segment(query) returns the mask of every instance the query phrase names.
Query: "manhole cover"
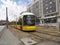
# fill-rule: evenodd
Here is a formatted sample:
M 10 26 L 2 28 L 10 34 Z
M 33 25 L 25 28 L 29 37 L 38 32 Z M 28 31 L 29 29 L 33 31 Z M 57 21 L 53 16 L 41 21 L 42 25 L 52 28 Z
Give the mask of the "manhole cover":
M 31 45 L 36 43 L 38 43 L 30 38 L 22 38 L 21 41 L 26 45 Z
M 28 41 L 28 43 L 32 43 L 32 41 Z

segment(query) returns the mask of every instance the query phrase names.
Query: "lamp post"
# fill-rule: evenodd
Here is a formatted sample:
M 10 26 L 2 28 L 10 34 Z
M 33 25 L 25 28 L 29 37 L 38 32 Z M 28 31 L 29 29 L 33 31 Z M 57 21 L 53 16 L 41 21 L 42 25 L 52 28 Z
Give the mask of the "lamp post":
M 6 6 L 6 26 L 8 29 L 8 8 Z

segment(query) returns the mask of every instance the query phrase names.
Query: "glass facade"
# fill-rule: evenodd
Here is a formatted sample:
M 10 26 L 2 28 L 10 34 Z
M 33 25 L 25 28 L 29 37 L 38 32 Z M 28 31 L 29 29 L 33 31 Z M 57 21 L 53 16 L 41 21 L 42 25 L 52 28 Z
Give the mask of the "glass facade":
M 43 14 L 49 14 L 55 12 L 56 12 L 56 0 L 43 0 Z
M 32 12 L 37 16 L 39 16 L 39 2 L 37 1 L 32 7 Z
M 56 23 L 57 21 L 57 17 L 53 17 L 55 18 L 50 18 L 44 19 L 44 22 L 47 23 Z
M 31 9 L 29 7 L 29 12 L 31 12 Z

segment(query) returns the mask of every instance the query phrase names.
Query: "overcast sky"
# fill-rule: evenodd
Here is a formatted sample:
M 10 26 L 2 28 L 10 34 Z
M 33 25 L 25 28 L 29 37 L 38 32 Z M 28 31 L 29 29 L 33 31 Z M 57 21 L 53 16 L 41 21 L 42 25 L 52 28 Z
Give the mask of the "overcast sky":
M 6 20 L 6 7 L 8 7 L 8 14 L 9 20 L 12 20 L 10 21 L 14 20 L 14 15 L 16 17 L 17 14 L 17 18 L 19 16 L 20 12 L 25 11 L 27 8 L 28 3 L 32 2 L 30 1 L 32 0 L 0 0 L 0 20 Z

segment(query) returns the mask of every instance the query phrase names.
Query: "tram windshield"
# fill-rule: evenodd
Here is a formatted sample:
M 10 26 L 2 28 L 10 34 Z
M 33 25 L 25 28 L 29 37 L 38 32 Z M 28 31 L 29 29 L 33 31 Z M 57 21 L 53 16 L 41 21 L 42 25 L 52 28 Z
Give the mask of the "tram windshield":
M 23 17 L 24 23 L 24 25 L 31 25 L 29 26 L 35 25 L 35 16 L 31 15 L 26 15 Z

